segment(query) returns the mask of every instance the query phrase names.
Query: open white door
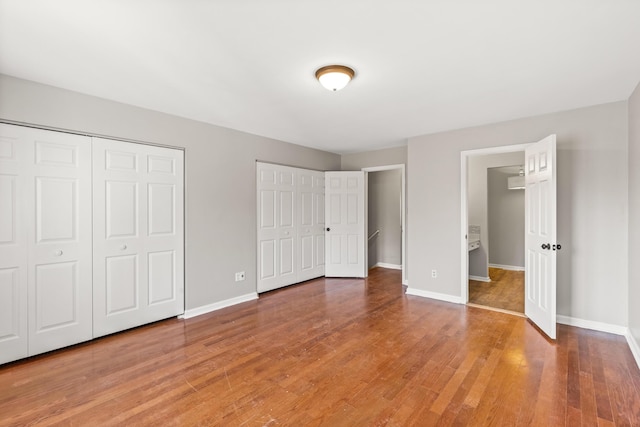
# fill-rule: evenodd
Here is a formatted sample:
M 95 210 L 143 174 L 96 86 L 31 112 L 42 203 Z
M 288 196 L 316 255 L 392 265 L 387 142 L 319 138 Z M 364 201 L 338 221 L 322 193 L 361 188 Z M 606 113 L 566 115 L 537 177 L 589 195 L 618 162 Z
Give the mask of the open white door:
M 556 339 L 556 251 L 561 248 L 556 242 L 556 135 L 551 135 L 525 149 L 525 218 L 526 229 L 525 238 L 526 253 L 525 262 L 525 315 L 552 339 Z
M 325 202 L 326 238 L 325 277 L 367 277 L 366 237 L 366 217 L 365 213 L 366 199 L 365 171 L 344 171 L 340 172 L 325 172 Z

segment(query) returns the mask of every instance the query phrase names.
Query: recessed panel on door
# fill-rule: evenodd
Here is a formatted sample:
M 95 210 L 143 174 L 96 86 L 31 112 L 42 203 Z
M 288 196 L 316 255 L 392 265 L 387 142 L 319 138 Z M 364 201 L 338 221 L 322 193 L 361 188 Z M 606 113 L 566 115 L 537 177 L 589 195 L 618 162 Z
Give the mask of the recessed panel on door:
M 285 275 L 293 273 L 294 269 L 294 242 L 293 238 L 283 238 L 279 240 L 280 256 L 280 274 Z
M 77 262 L 65 262 L 52 264 L 36 266 L 36 314 L 36 333 L 49 329 L 59 328 L 63 326 L 70 325 L 78 322 L 78 291 Z
M 313 200 L 314 194 L 311 192 L 302 192 L 301 195 L 300 205 L 301 211 L 300 219 L 301 217 L 301 226 L 305 227 L 309 227 L 313 226 Z
M 37 141 L 35 143 L 35 148 L 36 164 L 41 165 L 51 165 L 71 167 L 76 167 L 78 162 L 77 155 L 77 147 L 73 145 L 53 143 L 49 142 Z
M 301 237 L 301 252 L 300 256 L 301 260 L 301 270 L 306 270 L 310 269 L 314 267 L 314 261 L 313 257 L 314 253 L 314 240 L 312 235 L 311 235 Z
M 148 155 L 148 172 L 152 173 L 175 174 L 175 159 L 173 158 L 154 155 Z
M 168 301 L 174 300 L 176 296 L 175 268 L 175 251 L 171 250 L 170 251 L 152 252 L 148 254 L 149 300 L 150 305 L 156 304 Z
M 316 265 L 319 266 L 324 266 L 325 262 L 325 239 L 324 235 L 318 235 L 315 239 L 316 250 L 315 251 L 316 261 Z
M 0 268 L 0 342 L 18 338 L 20 334 L 20 305 L 19 272 L 18 268 Z
M 293 227 L 294 215 L 294 196 L 292 191 L 279 191 L 280 201 L 280 216 L 279 227 Z
M 75 240 L 76 236 L 77 223 L 77 181 L 74 179 L 65 179 L 42 177 L 36 177 L 36 230 L 37 242 L 41 243 L 44 242 L 66 241 Z
M 106 184 L 106 238 L 112 238 L 133 237 L 137 236 L 138 214 L 138 182 L 107 181 Z
M 259 214 L 260 222 L 260 227 L 264 229 L 274 229 L 276 226 L 276 192 L 273 190 L 261 190 L 260 193 L 260 210 Z
M 175 186 L 172 184 L 166 184 L 150 183 L 148 186 L 148 214 L 149 236 L 160 235 L 169 235 L 174 233 L 175 215 L 174 217 L 175 201 Z
M 276 277 L 276 240 L 266 240 L 260 242 L 260 279 L 268 279 Z
M 104 153 L 105 159 L 105 170 L 112 171 L 137 172 L 138 168 L 138 156 L 136 153 L 111 150 L 106 149 Z
M 0 175 L 0 245 L 15 243 L 17 232 L 16 213 L 17 195 L 16 191 L 17 183 L 17 176 L 13 175 Z
M 106 287 L 107 297 L 106 314 L 111 315 L 126 311 L 134 310 L 138 308 L 138 260 L 136 255 L 126 255 L 122 256 L 107 257 L 106 261 Z

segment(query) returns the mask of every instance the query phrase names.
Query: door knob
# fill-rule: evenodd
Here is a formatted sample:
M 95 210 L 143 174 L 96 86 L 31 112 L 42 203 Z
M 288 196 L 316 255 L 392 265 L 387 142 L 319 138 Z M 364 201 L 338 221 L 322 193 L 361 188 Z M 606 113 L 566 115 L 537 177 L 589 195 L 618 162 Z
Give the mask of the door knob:
M 55 255 L 58 256 L 59 256 L 63 255 L 63 251 L 61 250 L 57 250 L 56 252 L 55 250 Z
M 556 244 L 558 245 L 553 245 L 553 249 L 554 251 L 557 250 L 561 250 L 561 244 Z
M 120 248 L 121 250 L 125 250 L 127 249 L 127 245 L 125 244 L 123 244 Z
M 331 228 L 326 228 L 326 232 L 327 230 L 329 233 L 330 229 Z
M 547 244 L 542 244 L 541 248 L 542 246 L 542 250 L 543 249 L 549 250 L 551 248 L 550 244 L 546 243 Z

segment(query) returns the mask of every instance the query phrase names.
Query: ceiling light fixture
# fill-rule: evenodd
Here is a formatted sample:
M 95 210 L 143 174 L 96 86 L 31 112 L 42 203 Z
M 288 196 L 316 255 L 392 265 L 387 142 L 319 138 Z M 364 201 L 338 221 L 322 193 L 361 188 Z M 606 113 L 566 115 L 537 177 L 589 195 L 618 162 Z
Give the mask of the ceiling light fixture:
M 316 71 L 315 75 L 322 86 L 331 91 L 337 91 L 343 89 L 355 75 L 354 69 L 341 65 L 329 65 L 320 68 Z

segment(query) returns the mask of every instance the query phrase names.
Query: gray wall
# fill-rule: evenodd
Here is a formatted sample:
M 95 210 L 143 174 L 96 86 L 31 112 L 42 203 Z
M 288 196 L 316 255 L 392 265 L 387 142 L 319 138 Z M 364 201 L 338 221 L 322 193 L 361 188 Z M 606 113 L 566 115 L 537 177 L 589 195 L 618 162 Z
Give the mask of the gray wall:
M 505 170 L 507 168 L 490 168 L 488 172 L 487 182 L 488 188 L 488 237 L 490 250 L 489 255 L 489 264 L 494 264 L 524 268 L 525 238 L 525 205 L 524 190 L 508 190 L 508 177 L 517 175 L 517 172 Z
M 488 168 L 518 164 L 522 164 L 524 160 L 524 152 L 513 152 L 507 153 L 475 156 L 469 157 L 468 168 L 467 190 L 468 210 L 468 225 L 479 225 L 481 228 L 480 239 L 480 248 L 469 252 L 469 275 L 485 278 L 488 278 L 488 271 L 489 255 L 491 251 L 489 243 L 489 235 L 487 175 Z
M 0 74 L 0 118 L 33 124 L 185 148 L 186 169 L 186 309 L 192 309 L 256 291 L 256 196 L 255 161 L 259 160 L 320 170 L 340 170 L 340 156 L 245 133 L 164 114 L 6 76 Z M 233 274 L 238 271 L 246 271 L 246 281 L 235 283 Z
M 629 292 L 628 303 L 630 332 L 637 344 L 640 344 L 640 268 L 633 263 L 640 260 L 640 138 L 640 83 L 636 88 L 629 100 L 628 107 L 629 129 L 629 154 L 628 158 L 629 172 L 629 258 L 630 262 L 629 269 Z
M 366 167 L 382 166 L 407 163 L 407 146 L 403 146 L 386 149 L 342 155 L 341 162 L 341 170 L 345 171 L 350 170 L 360 170 Z
M 376 230 L 380 230 L 379 235 L 369 240 L 368 255 L 370 268 L 377 263 L 384 263 L 398 265 L 402 265 L 401 228 L 401 169 L 371 172 L 368 176 L 368 236 L 372 235 Z
M 412 267 L 409 277 L 409 288 L 461 297 L 460 169 L 460 152 L 466 150 L 535 142 L 550 134 L 557 134 L 558 162 L 558 241 L 564 246 L 558 257 L 557 313 L 561 315 L 615 325 L 627 325 L 628 315 L 626 301 L 628 297 L 628 180 L 628 118 L 626 101 L 465 129 L 410 138 L 408 144 L 408 171 L 409 191 L 408 222 L 411 232 L 408 249 L 408 262 Z M 429 277 L 432 269 L 440 271 L 436 280 Z

